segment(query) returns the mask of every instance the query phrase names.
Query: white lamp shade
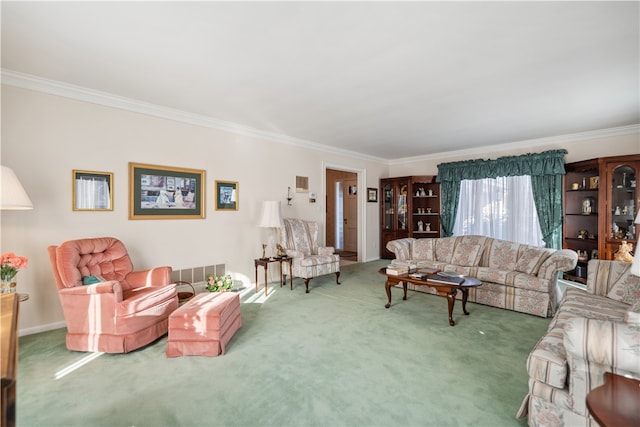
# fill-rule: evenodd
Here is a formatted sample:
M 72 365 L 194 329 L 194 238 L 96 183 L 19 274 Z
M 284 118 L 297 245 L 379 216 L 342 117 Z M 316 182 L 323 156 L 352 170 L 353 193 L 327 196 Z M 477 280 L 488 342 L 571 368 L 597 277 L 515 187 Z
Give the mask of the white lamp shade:
M 17 177 L 11 168 L 1 165 L 0 180 L 1 202 L 0 209 L 5 210 L 23 210 L 32 209 L 33 207 L 32 203 Z
M 262 212 L 259 225 L 260 227 L 273 228 L 279 228 L 281 219 L 281 209 L 279 201 L 264 201 L 262 207 Z

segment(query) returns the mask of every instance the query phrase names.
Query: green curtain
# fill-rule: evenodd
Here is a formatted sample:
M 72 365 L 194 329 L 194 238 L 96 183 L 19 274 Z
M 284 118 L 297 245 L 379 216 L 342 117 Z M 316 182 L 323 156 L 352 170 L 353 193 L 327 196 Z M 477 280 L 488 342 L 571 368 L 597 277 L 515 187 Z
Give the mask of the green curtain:
M 441 184 L 441 219 L 444 236 L 451 236 L 457 212 L 460 182 L 466 179 L 473 180 L 506 176 L 520 176 L 527 175 L 531 176 L 532 189 L 543 237 L 547 247 L 557 249 L 561 248 L 562 204 L 562 177 L 565 173 L 564 160 L 567 150 L 561 149 L 515 156 L 506 156 L 491 160 L 471 160 L 438 164 L 437 182 Z

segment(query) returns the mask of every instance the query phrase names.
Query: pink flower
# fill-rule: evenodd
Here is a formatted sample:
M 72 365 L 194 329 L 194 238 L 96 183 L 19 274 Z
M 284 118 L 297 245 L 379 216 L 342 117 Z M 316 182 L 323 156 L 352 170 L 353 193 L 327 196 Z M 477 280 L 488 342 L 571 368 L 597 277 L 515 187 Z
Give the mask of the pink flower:
M 3 280 L 9 280 L 13 278 L 17 273 L 21 269 L 26 268 L 28 260 L 26 257 L 16 255 L 12 252 L 8 252 L 0 255 L 0 275 Z

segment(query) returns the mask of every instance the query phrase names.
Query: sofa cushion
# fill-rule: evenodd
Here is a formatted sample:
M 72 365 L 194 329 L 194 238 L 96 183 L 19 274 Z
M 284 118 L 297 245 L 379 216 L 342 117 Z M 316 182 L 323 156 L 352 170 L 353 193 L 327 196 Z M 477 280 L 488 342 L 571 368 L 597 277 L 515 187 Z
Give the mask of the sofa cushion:
M 566 290 L 557 313 L 551 323 L 549 329 L 556 327 L 564 327 L 568 319 L 575 317 L 580 317 L 614 321 L 623 321 L 625 312 L 630 308 L 627 304 L 602 296 L 594 295 L 580 289 L 569 287 Z
M 597 295 L 604 296 L 608 293 L 616 282 L 623 277 L 629 271 L 631 264 L 624 262 L 611 262 L 594 259 L 589 261 L 588 269 L 587 290 L 589 293 Z
M 412 252 L 412 256 L 411 258 L 419 260 L 426 260 L 431 261 L 435 260 L 434 253 L 434 246 L 435 239 L 426 238 L 424 239 L 416 239 L 413 243 Z
M 517 260 L 518 250 L 521 245 L 518 243 L 495 239 L 493 239 L 489 252 L 488 267 L 496 268 L 508 271 L 514 270 Z
M 435 239 L 435 254 L 436 260 L 442 262 L 450 264 L 452 259 L 456 244 L 457 238 L 455 237 L 446 237 L 446 238 Z
M 632 275 L 628 269 L 627 272 L 615 282 L 613 286 L 607 294 L 607 297 L 619 301 L 629 304 L 634 304 L 635 302 L 640 300 L 640 277 Z
M 485 242 L 487 238 L 483 236 L 460 236 L 457 240 L 454 251 L 452 256 L 451 263 L 458 266 L 468 267 L 477 266 L 479 263 L 482 255 Z
M 527 274 L 536 275 L 540 267 L 553 251 L 544 248 L 540 248 L 532 246 L 525 246 L 521 252 L 515 266 L 515 270 Z

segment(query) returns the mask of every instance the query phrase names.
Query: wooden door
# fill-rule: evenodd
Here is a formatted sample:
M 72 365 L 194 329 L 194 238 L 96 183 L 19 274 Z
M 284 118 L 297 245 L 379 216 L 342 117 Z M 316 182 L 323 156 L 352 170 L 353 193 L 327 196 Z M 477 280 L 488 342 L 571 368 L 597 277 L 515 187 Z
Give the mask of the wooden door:
M 358 224 L 357 207 L 357 180 L 345 180 L 343 183 L 343 223 L 344 241 L 343 247 L 345 251 L 357 252 L 357 228 Z

